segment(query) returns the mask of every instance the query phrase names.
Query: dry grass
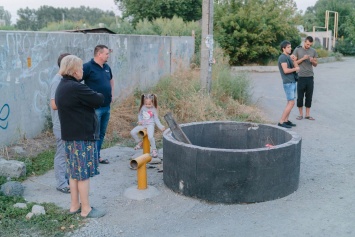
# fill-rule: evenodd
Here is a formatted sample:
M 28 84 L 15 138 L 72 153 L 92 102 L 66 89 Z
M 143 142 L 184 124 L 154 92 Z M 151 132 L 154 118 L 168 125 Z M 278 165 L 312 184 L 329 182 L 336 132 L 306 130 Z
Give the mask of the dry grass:
M 218 76 L 214 76 L 212 84 L 214 86 L 209 96 L 200 92 L 200 74 L 198 69 L 190 70 L 184 70 L 180 69 L 174 75 L 162 78 L 158 84 L 148 92 L 157 94 L 158 100 L 158 111 L 161 122 L 166 126 L 168 126 L 163 117 L 166 113 L 171 112 L 178 123 L 184 123 L 200 121 L 217 121 L 226 120 L 256 122 L 264 122 L 262 114 L 256 106 L 244 104 L 245 95 L 239 100 L 233 99 L 233 96 L 223 92 L 225 85 L 219 82 Z M 106 142 L 112 144 L 121 144 L 133 146 L 133 139 L 131 139 L 130 131 L 136 126 L 140 95 L 149 91 L 136 91 L 133 95 L 120 102 L 113 105 L 111 112 L 111 116 L 107 132 Z M 155 139 L 156 137 L 158 148 L 162 143 L 162 133 L 156 128 Z M 237 75 L 233 80 L 240 80 L 246 75 Z M 248 86 L 239 90 L 249 90 Z
M 27 138 L 25 137 L 19 140 L 16 144 L 7 146 L 4 146 L 0 147 L 0 156 L 1 156 L 6 159 L 15 159 L 19 157 L 32 157 L 36 156 L 40 153 L 51 149 L 55 149 L 56 145 L 55 137 L 54 136 L 52 132 L 48 131 L 41 133 L 40 135 L 35 138 Z M 17 150 L 16 148 L 20 149 L 21 150 Z M 23 151 L 21 152 L 18 151 Z

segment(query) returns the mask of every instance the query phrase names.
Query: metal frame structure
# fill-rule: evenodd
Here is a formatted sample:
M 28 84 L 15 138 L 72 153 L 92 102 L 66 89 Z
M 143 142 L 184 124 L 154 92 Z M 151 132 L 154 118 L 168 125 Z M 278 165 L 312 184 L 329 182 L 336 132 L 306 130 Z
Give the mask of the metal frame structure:
M 313 38 L 315 38 L 315 29 L 318 28 L 326 29 L 326 48 L 328 48 L 328 43 L 329 39 L 328 35 L 329 29 L 329 21 L 330 13 L 334 13 L 334 26 L 333 35 L 332 46 L 334 49 L 336 41 L 336 40 L 338 36 L 338 19 L 339 17 L 338 12 L 334 11 L 326 10 L 325 15 L 325 25 L 324 27 L 318 26 L 313 26 Z

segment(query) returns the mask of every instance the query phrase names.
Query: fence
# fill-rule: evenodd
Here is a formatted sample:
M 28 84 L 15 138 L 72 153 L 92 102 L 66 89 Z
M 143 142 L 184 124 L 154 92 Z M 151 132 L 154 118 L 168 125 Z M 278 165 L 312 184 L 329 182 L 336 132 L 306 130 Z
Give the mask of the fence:
M 194 53 L 194 37 L 175 37 L 99 34 L 68 33 L 58 32 L 34 32 L 0 31 L 0 146 L 14 143 L 23 137 L 31 138 L 37 136 L 44 128 L 49 115 L 49 86 L 51 80 L 58 70 L 57 59 L 60 54 L 66 52 L 79 56 L 85 62 L 92 58 L 94 47 L 99 44 L 107 45 L 112 51 L 108 63 L 113 71 L 115 83 L 115 97 L 124 98 L 137 88 L 141 90 L 148 88 L 156 84 L 162 76 L 170 74 L 179 69 L 178 65 L 187 68 Z

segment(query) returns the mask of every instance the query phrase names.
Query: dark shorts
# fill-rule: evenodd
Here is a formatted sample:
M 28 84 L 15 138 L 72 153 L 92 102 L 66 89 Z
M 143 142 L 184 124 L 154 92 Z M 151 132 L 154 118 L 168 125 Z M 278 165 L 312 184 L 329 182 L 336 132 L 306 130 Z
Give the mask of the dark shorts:
M 85 180 L 96 175 L 100 174 L 99 169 L 99 165 L 97 147 L 97 141 L 65 141 L 65 147 L 67 166 L 67 171 L 69 178 L 77 180 Z

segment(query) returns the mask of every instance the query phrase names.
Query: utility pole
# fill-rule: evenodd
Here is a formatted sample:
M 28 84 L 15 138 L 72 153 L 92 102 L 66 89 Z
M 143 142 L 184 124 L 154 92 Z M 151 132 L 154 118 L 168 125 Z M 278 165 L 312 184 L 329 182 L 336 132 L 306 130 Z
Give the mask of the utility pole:
M 213 6 L 214 0 L 202 0 L 202 28 L 201 51 L 201 58 L 200 62 L 201 66 L 200 75 L 200 79 L 201 87 L 204 92 L 209 94 L 211 90 L 212 76 L 213 52 Z

